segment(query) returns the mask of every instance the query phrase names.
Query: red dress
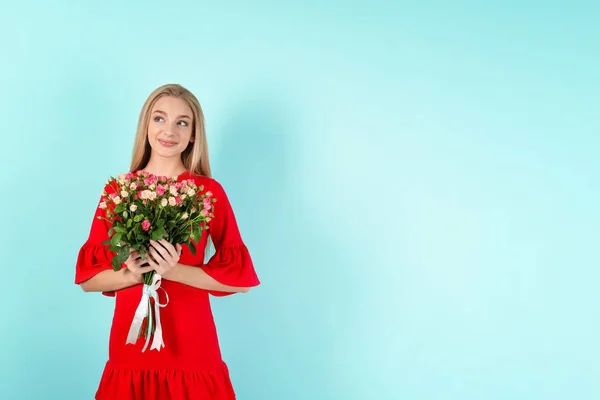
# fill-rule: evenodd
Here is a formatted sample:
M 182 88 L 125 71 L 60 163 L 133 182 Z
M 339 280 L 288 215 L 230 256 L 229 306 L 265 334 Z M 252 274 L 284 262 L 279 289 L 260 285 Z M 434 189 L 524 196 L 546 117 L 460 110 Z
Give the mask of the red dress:
M 109 356 L 96 393 L 96 400 L 233 400 L 235 396 L 226 363 L 222 359 L 208 295 L 225 296 L 233 293 L 202 290 L 183 284 L 163 279 L 161 285 L 168 295 L 169 301 L 166 307 L 159 309 L 165 346 L 160 351 L 147 349 L 142 352 L 145 342 L 143 335 L 135 344 L 126 344 L 126 339 L 134 314 L 142 295 L 142 284 L 137 285 L 114 292 L 102 292 L 108 296 L 114 296 L 116 300 L 109 344 Z M 217 201 L 214 205 L 214 216 L 198 244 L 195 257 L 184 244 L 179 262 L 201 268 L 217 281 L 230 286 L 253 287 L 260 284 L 248 250 L 242 240 L 233 211 L 223 188 L 215 179 L 194 175 L 187 171 L 178 176 L 178 181 L 193 178 L 198 186 L 203 185 L 205 191 L 210 189 Z M 96 218 L 104 212 L 98 207 L 92 223 L 89 237 L 80 250 L 76 265 L 75 283 L 78 284 L 105 270 L 112 270 L 109 251 L 101 242 L 109 238 L 107 221 Z M 209 234 L 214 245 L 215 254 L 204 264 L 204 253 Z M 166 297 L 159 288 L 160 303 L 165 303 Z M 105 190 L 110 193 L 111 188 L 107 186 Z

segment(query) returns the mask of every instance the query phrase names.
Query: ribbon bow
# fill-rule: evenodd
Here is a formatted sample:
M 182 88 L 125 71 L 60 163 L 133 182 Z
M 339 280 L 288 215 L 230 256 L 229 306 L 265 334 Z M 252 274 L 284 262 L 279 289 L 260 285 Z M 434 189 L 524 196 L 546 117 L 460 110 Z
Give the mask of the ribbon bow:
M 148 333 L 145 344 L 142 350 L 143 353 L 148 346 L 153 325 L 153 322 L 149 315 L 149 309 L 151 305 L 150 297 L 154 299 L 156 324 L 151 350 L 155 349 L 159 351 L 165 345 L 162 336 L 162 328 L 160 318 L 160 308 L 166 306 L 169 300 L 168 295 L 165 290 L 166 299 L 166 303 L 160 304 L 157 289 L 165 289 L 160 287 L 161 279 L 161 275 L 155 272 L 151 285 L 144 284 L 142 292 L 142 296 L 137 308 L 127 337 L 126 344 L 135 344 L 139 335 L 139 332 L 144 319 L 148 316 Z

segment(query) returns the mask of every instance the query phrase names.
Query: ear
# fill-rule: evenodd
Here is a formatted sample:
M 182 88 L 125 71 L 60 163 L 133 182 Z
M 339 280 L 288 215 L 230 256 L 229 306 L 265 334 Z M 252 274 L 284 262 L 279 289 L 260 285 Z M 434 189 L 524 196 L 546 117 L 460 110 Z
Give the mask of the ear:
M 195 136 L 191 136 L 189 141 L 191 142 L 189 143 L 193 143 L 195 140 Z

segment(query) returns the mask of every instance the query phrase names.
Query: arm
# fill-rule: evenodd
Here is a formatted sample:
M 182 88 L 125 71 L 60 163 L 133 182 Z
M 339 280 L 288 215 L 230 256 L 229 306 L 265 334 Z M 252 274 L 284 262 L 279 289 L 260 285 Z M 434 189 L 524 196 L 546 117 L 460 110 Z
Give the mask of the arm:
M 250 287 L 244 287 L 228 286 L 217 281 L 200 268 L 179 263 L 178 263 L 163 276 L 165 279 L 177 282 L 201 289 L 215 291 L 234 293 L 247 293 L 250 289 Z
M 97 206 L 94 215 L 87 240 L 80 248 L 76 264 L 75 273 L 75 284 L 79 284 L 83 291 L 88 292 L 101 292 L 107 296 L 114 296 L 116 291 L 133 285 L 139 283 L 139 279 L 135 279 L 135 275 L 129 268 L 123 268 L 117 272 L 113 270 L 111 262 L 112 253 L 101 242 L 108 239 L 108 235 L 109 223 L 104 218 L 106 215 L 105 211 Z M 115 192 L 109 183 L 103 189 L 108 193 Z M 101 198 L 98 205 L 102 202 L 103 198 Z M 125 263 L 123 267 L 128 266 Z
M 192 266 L 188 265 L 178 264 L 173 268 L 172 275 L 167 274 L 166 279 L 170 279 L 209 291 L 213 296 L 226 296 L 236 293 L 247 293 L 251 287 L 259 286 L 260 282 L 254 268 L 251 256 L 242 239 L 232 207 L 226 194 L 221 184 L 213 179 L 210 183 L 209 189 L 213 192 L 216 203 L 214 203 L 214 217 L 209 223 L 208 233 L 215 247 L 215 253 L 207 263 Z
M 105 270 L 80 283 L 81 288 L 85 292 L 102 292 L 109 293 L 135 285 L 142 282 L 130 271 L 126 267 L 118 271 L 110 270 Z

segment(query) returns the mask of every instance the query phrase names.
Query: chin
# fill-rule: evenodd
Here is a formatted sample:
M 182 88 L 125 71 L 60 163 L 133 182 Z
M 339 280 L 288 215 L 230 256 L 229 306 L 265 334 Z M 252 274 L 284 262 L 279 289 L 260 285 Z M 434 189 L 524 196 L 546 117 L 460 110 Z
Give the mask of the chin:
M 185 148 L 181 148 L 181 146 L 179 146 L 171 148 L 166 148 L 159 144 L 161 143 L 157 143 L 153 145 L 151 145 L 152 151 L 157 153 L 159 156 L 167 158 L 179 155 L 185 150 Z

